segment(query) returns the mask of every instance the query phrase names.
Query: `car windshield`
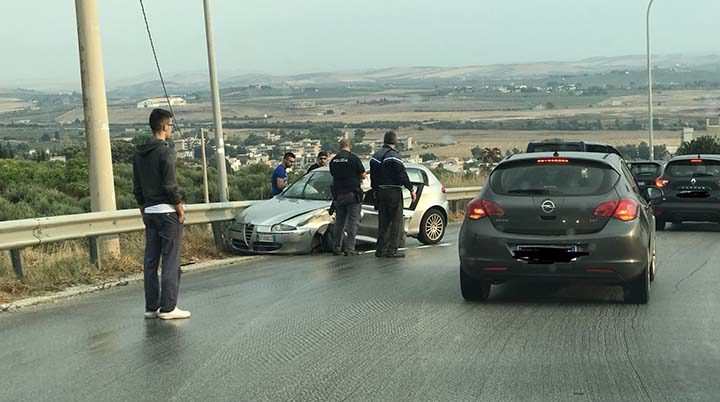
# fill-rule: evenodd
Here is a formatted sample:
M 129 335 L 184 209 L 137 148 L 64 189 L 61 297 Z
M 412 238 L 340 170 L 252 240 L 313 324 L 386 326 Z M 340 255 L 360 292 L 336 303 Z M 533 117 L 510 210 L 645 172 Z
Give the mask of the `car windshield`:
M 682 178 L 705 177 L 716 177 L 720 176 L 720 161 L 710 160 L 702 160 L 702 162 L 695 162 L 687 160 L 689 161 L 680 161 L 670 162 L 666 168 L 665 175 L 672 178 Z
M 609 191 L 619 179 L 619 175 L 611 168 L 593 164 L 579 163 L 538 164 L 533 161 L 528 163 L 514 164 L 504 167 L 500 166 L 492 175 L 490 179 L 491 188 L 498 194 L 511 195 L 542 195 L 565 196 L 581 196 L 603 194 Z
M 285 198 L 299 199 L 316 200 L 331 200 L 331 193 L 332 177 L 329 171 L 320 171 L 307 174 L 302 177 L 288 188 L 282 195 Z
M 652 176 L 657 177 L 660 173 L 660 169 L 661 169 L 660 165 L 653 163 L 633 163 L 630 167 L 631 173 L 635 176 Z

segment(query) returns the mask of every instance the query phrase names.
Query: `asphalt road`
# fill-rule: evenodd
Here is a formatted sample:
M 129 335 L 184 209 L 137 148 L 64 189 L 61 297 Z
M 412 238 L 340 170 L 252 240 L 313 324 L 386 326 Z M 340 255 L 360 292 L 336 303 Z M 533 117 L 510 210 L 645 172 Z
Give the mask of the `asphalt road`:
M 143 293 L 141 284 L 114 289 L 54 305 L 0 314 L 0 401 L 299 401 L 312 400 L 395 401 L 720 401 L 720 226 L 684 226 L 660 234 L 658 248 L 658 274 L 647 306 L 623 305 L 621 288 L 584 286 L 558 289 L 516 284 L 494 286 L 489 303 L 464 303 L 458 291 L 457 225 L 450 228 L 445 247 L 411 248 L 405 260 L 377 260 L 371 253 L 353 258 L 327 256 L 271 257 L 228 268 L 184 275 L 181 291 L 181 307 L 192 310 L 191 320 L 171 322 L 143 319 Z

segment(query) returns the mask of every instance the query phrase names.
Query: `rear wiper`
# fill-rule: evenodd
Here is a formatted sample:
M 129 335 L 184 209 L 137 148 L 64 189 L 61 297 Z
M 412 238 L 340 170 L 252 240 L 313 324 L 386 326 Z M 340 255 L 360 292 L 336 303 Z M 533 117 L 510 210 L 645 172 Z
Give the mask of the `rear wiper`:
M 514 190 L 509 190 L 508 193 L 513 194 L 524 194 L 543 195 L 549 195 L 550 191 L 546 189 L 512 189 Z

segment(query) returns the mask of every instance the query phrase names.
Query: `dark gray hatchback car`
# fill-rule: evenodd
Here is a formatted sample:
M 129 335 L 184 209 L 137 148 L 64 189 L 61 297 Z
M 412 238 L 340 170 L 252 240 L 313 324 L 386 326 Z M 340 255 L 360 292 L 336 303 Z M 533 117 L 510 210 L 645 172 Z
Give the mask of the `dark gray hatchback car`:
M 494 170 L 478 198 L 469 203 L 459 237 L 460 277 L 461 293 L 467 301 L 481 301 L 487 299 L 492 285 L 514 279 L 526 279 L 568 282 L 587 280 L 624 287 L 624 302 L 643 304 L 648 302 L 650 282 L 655 275 L 655 236 L 653 211 L 641 194 L 625 162 L 618 155 L 581 152 L 519 154 L 506 158 Z

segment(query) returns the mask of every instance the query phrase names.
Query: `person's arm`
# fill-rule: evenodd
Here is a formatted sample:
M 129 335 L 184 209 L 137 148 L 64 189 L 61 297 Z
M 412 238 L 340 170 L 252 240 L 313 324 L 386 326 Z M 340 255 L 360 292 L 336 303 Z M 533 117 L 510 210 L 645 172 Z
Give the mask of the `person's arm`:
M 415 202 L 416 198 L 416 194 L 412 183 L 409 178 L 407 171 L 404 165 L 405 164 L 401 162 L 395 164 L 398 168 L 398 172 L 402 184 L 411 194 L 412 201 Z
M 133 164 L 133 194 L 140 208 L 141 214 L 144 214 L 144 203 L 145 203 L 140 176 L 140 170 L 139 165 L 136 159 L 134 157 Z
M 286 182 L 284 178 L 280 177 L 276 177 L 276 185 L 278 189 L 282 191 L 286 186 Z
M 165 153 L 161 162 L 162 186 L 169 198 L 170 203 L 175 206 L 179 221 L 183 223 L 185 219 L 185 214 L 180 193 L 177 185 L 175 169 L 175 154 L 169 149 Z

